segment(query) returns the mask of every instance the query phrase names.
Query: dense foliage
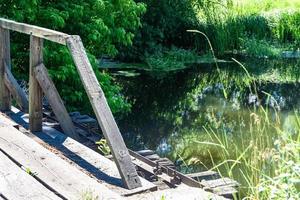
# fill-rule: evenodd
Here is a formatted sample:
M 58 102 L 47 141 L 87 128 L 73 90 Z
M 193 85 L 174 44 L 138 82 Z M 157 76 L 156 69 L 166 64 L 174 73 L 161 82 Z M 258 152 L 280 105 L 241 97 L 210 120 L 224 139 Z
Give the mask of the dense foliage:
M 186 30 L 192 28 L 190 27 L 195 27 L 195 22 L 196 22 L 194 10 L 192 5 L 191 0 L 167 0 L 163 1 L 149 0 L 137 0 L 137 2 L 141 2 L 147 4 L 147 11 L 142 18 L 142 28 L 136 34 L 133 47 L 125 48 L 124 52 L 120 52 L 120 57 L 127 61 L 140 61 L 149 55 L 156 54 L 165 50 L 173 46 L 190 47 L 193 45 L 193 41 L 189 34 L 186 33 Z
M 183 24 L 191 24 L 185 29 L 197 29 L 206 34 L 210 40 L 217 56 L 222 56 L 227 53 L 236 58 L 236 63 L 219 64 L 219 68 L 209 65 L 199 65 L 193 64 L 190 68 L 183 70 L 182 65 L 186 58 L 193 61 L 194 53 L 202 53 L 210 49 L 202 34 L 195 35 L 193 41 L 185 31 L 175 27 L 182 22 L 175 15 L 181 12 L 173 13 L 175 20 L 161 26 L 160 21 L 164 21 L 169 15 L 153 9 L 163 5 L 168 7 L 160 10 L 173 10 L 172 2 L 168 1 L 157 5 L 151 1 L 145 1 L 152 12 L 145 15 L 140 37 L 135 37 L 134 48 L 126 58 L 132 58 L 133 54 L 147 64 L 151 70 L 159 74 L 154 78 L 146 73 L 134 78 L 127 79 L 125 85 L 133 84 L 127 91 L 129 98 L 134 99 L 131 117 L 123 125 L 127 133 L 136 133 L 136 137 L 132 140 L 132 134 L 127 134 L 133 149 L 146 148 L 155 149 L 162 157 L 166 156 L 181 166 L 181 170 L 186 173 L 197 172 L 205 170 L 216 170 L 225 176 L 229 176 L 240 183 L 239 199 L 300 199 L 299 161 L 300 139 L 298 91 L 299 85 L 299 59 L 282 59 L 285 51 L 299 55 L 299 44 L 300 40 L 299 23 L 300 4 L 298 0 L 196 0 L 194 1 L 181 1 L 191 6 L 193 17 L 186 20 Z M 151 23 L 151 16 L 158 16 L 159 20 Z M 170 66 L 181 69 L 170 73 Z M 170 25 L 173 30 L 163 28 Z M 151 37 L 155 33 L 161 37 Z M 162 74 L 166 71 L 166 75 L 159 79 Z M 192 48 L 190 50 L 180 48 Z
M 248 54 L 254 55 L 256 51 L 260 53 L 265 50 L 273 52 L 273 47 L 281 49 L 285 47 L 292 49 L 298 45 L 300 36 L 299 27 L 299 2 L 294 0 L 290 1 L 277 1 L 266 0 L 262 1 L 234 0 L 219 0 L 215 1 L 205 0 L 185 0 L 165 1 L 159 2 L 152 0 L 137 0 L 147 5 L 147 11 L 142 20 L 143 27 L 137 32 L 133 43 L 133 47 L 127 48 L 123 48 L 120 52 L 120 58 L 126 61 L 143 62 L 147 63 L 148 57 L 160 57 L 156 60 L 157 64 L 166 59 L 164 55 L 169 54 L 169 51 L 175 48 L 179 48 L 197 50 L 198 53 L 205 54 L 210 49 L 205 38 L 199 35 L 195 36 L 185 31 L 189 29 L 196 29 L 206 34 L 209 38 L 218 56 L 222 56 L 232 50 L 247 50 L 246 45 L 255 39 L 257 43 L 262 44 L 256 49 Z M 169 64 L 164 67 L 169 69 Z
M 114 112 L 128 111 L 129 105 L 120 93 L 121 88 L 113 84 L 113 80 L 106 72 L 99 73 L 97 69 L 97 63 L 95 58 L 105 54 L 113 56 L 119 53 L 116 46 L 121 44 L 126 46 L 132 43 L 133 36 L 134 31 L 141 25 L 140 17 L 145 10 L 145 6 L 132 0 L 80 0 L 76 1 L 68 0 L 55 0 L 51 1 L 31 0 L 0 0 L 0 5 L 1 17 L 12 19 L 18 21 L 58 30 L 73 35 L 80 35 L 90 55 L 90 59 L 94 68 L 98 79 L 103 87 L 109 102 Z M 48 68 L 61 95 L 70 107 L 89 111 L 90 107 L 86 102 L 86 96 L 72 61 L 66 48 L 47 42 L 45 45 L 45 63 Z M 13 62 L 13 67 L 20 77 L 25 78 L 28 71 L 28 55 L 29 41 L 28 37 L 14 33 L 12 37 L 14 44 L 12 48 Z
M 103 88 L 113 111 L 119 114 L 132 110 L 130 115 L 119 122 L 124 138 L 129 137 L 128 145 L 136 150 L 145 146 L 164 154 L 177 163 L 188 173 L 203 170 L 217 170 L 225 176 L 229 176 L 242 184 L 240 198 L 251 199 L 299 199 L 300 183 L 299 177 L 300 171 L 300 133 L 299 100 L 300 63 L 298 58 L 288 64 L 287 59 L 281 59 L 285 50 L 290 51 L 299 49 L 296 55 L 300 55 L 300 0 L 111 0 L 0 0 L 0 16 L 81 36 L 86 47 L 97 77 Z M 90 107 L 70 55 L 66 48 L 46 41 L 44 50 L 45 56 L 45 63 L 61 95 L 67 103 L 70 109 L 89 111 Z M 12 32 L 12 44 L 13 69 L 19 79 L 28 79 L 28 59 L 29 37 Z M 137 67 L 145 67 L 143 72 L 133 69 L 125 69 L 114 74 L 120 75 L 118 81 L 125 88 L 115 84 L 115 80 L 105 71 L 99 71 L 97 60 L 104 55 L 112 57 L 116 56 L 124 61 L 137 62 Z M 237 59 L 234 63 L 223 63 L 216 68 L 208 63 L 212 58 L 210 53 L 211 49 L 204 35 L 208 36 L 217 57 L 236 54 L 250 58 L 243 66 Z M 109 155 L 110 151 L 105 140 L 97 142 L 100 152 Z M 187 29 L 197 29 L 205 34 L 193 34 Z M 129 78 L 123 75 L 131 72 L 133 75 Z M 188 65 L 194 68 L 185 69 Z M 269 58 L 275 58 L 271 63 Z M 126 99 L 121 92 L 126 93 Z M 132 104 L 127 103 L 127 98 Z
M 213 2 L 208 6 L 200 2 L 206 2 L 204 1 L 198 0 L 195 9 L 196 9 L 198 25 L 197 29 L 205 33 L 210 39 L 215 50 L 218 55 L 222 55 L 229 50 L 246 50 L 247 44 L 250 41 L 257 40 L 256 43 L 265 44 L 259 46 L 263 49 L 257 49 L 258 52 L 267 49 L 267 51 L 272 51 L 273 47 L 281 48 L 287 46 L 288 49 L 291 49 L 299 44 L 299 21 L 300 5 L 298 1 L 292 0 L 281 0 L 268 0 L 260 1 L 256 0 L 252 1 L 248 0 L 224 0 Z

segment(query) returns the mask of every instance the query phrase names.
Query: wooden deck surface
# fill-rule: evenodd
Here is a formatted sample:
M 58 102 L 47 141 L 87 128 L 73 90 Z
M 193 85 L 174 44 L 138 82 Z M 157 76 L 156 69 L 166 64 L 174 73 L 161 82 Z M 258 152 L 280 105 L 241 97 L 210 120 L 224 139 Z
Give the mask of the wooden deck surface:
M 0 54 L 0 110 L 6 114 L 0 112 L 0 200 L 59 199 L 99 199 L 103 200 L 126 199 L 161 199 L 163 191 L 168 194 L 168 199 L 181 199 L 189 192 L 189 199 L 212 199 L 210 194 L 199 188 L 184 187 L 173 185 L 176 189 L 153 192 L 157 186 L 142 178 L 138 174 L 134 164 L 99 83 L 95 75 L 82 42 L 79 36 L 70 35 L 40 27 L 0 18 L 0 40 L 2 44 Z M 103 134 L 107 141 L 114 159 L 114 162 L 80 143 L 85 139 L 80 137 L 71 120 L 53 83 L 48 75 L 47 70 L 43 65 L 43 40 L 47 40 L 67 46 L 70 52 Z M 10 30 L 30 35 L 30 54 L 29 101 L 11 73 L 6 71 L 11 70 L 10 42 Z M 42 100 L 44 94 L 46 96 L 60 124 L 59 130 L 63 130 L 65 135 L 54 128 L 53 124 L 44 121 L 43 105 Z M 16 102 L 30 115 L 25 114 L 11 106 L 13 102 L 11 97 L 15 98 Z M 219 184 L 215 182 L 208 182 L 209 186 Z M 75 141 L 66 134 L 76 139 Z
M 19 123 L 28 128 L 27 119 L 27 115 L 15 109 L 10 115 L 15 121 L 0 113 L 0 200 L 5 199 L 13 200 L 40 199 L 65 199 L 76 200 L 84 199 L 84 194 L 89 193 L 101 200 L 128 199 L 159 200 L 164 196 L 168 199 L 178 200 L 188 196 L 195 200 L 216 199 L 225 199 L 198 188 L 182 187 L 154 192 L 150 190 L 156 189 L 155 185 L 141 178 L 143 187 L 132 190 L 125 189 L 121 184 L 122 182 L 116 166 L 113 162 L 94 151 L 56 130 L 44 123 L 43 132 L 33 135 L 29 132 L 28 136 L 15 128 Z M 57 152 L 48 150 L 41 142 L 44 142 L 51 146 L 56 148 Z M 60 154 L 63 154 L 67 159 L 63 159 Z
M 58 200 L 62 198 L 60 198 L 40 183 L 34 178 L 23 170 L 12 161 L 4 154 L 0 151 L 0 190 L 3 196 L 8 199 L 39 200 Z
M 142 183 L 142 187 L 137 188 L 130 190 L 126 189 L 122 184 L 122 180 L 118 171 L 116 164 L 112 161 L 91 149 L 85 146 L 79 142 L 65 135 L 59 131 L 51 127 L 52 125 L 48 123 L 43 123 L 43 132 L 37 132 L 33 136 L 37 137 L 40 141 L 44 142 L 57 150 L 76 165 L 80 169 L 84 170 L 86 173 L 95 177 L 95 179 L 102 181 L 104 185 L 113 191 L 121 195 L 127 196 L 133 194 L 142 192 L 148 190 L 156 190 L 157 187 L 155 185 L 140 177 Z M 15 123 L 11 125 L 21 124 L 26 128 L 28 128 L 28 115 L 23 113 L 14 107 L 10 115 L 14 120 L 15 122 L 6 119 L 6 124 L 7 123 Z M 2 120 L 5 120 L 3 117 Z M 0 120 L 1 123 L 1 117 Z
M 33 173 L 37 180 L 47 184 L 49 188 L 55 191 L 64 199 L 80 199 L 84 193 L 91 191 L 96 196 L 102 199 L 122 199 L 122 197 L 106 187 L 103 183 L 97 181 L 84 173 L 74 166 L 71 165 L 30 138 L 14 128 L 1 123 L 0 126 L 0 150 L 9 156 L 20 166 L 14 165 L 14 169 L 19 169 L 11 171 L 12 177 L 17 176 L 17 179 L 20 178 L 25 181 L 25 177 L 20 175 L 21 166 L 24 166 L 22 168 L 31 173 Z M 0 185 L 1 193 L 5 196 L 14 193 L 8 182 L 3 185 L 1 180 L 1 187 Z M 28 192 L 28 196 L 33 195 L 39 196 L 39 193 L 31 187 L 24 188 L 24 193 Z M 1 169 L 1 179 L 5 179 L 7 171 Z M 24 199 L 25 198 L 16 196 L 8 199 L 18 200 Z M 31 178 L 26 181 L 33 181 L 33 176 L 26 176 Z M 58 199 L 60 197 L 54 198 L 47 198 L 49 199 Z

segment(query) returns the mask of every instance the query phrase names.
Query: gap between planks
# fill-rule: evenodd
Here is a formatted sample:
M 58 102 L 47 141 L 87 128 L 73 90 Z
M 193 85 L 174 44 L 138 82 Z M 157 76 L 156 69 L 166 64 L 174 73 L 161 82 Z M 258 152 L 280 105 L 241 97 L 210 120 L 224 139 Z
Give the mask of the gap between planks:
M 146 191 L 150 191 L 157 190 L 157 186 L 141 177 L 140 178 L 143 186 L 138 188 L 129 190 L 123 187 L 122 183 L 116 164 L 112 161 L 91 149 L 71 138 L 66 136 L 57 130 L 47 125 L 47 123 L 44 123 L 43 128 L 43 133 L 40 132 L 29 135 L 40 143 L 43 143 L 49 146 L 50 145 L 52 149 L 55 148 L 61 153 L 57 155 L 63 156 L 63 157 L 74 164 L 86 173 L 91 176 L 103 182 L 106 187 L 119 194 L 124 196 L 133 195 L 137 193 L 141 193 Z M 28 128 L 28 115 L 23 113 L 17 109 L 13 107 L 12 109 L 12 113 L 8 115 L 16 122 L 14 122 L 8 118 L 4 119 L 0 118 L 0 122 L 6 119 L 5 123 L 11 123 L 12 126 L 16 126 L 21 123 L 25 128 Z
M 60 194 L 68 199 L 79 199 L 82 194 L 87 191 L 92 191 L 96 197 L 98 196 L 104 199 L 121 199 L 123 198 L 102 184 L 85 174 L 76 167 L 71 165 L 30 138 L 20 132 L 11 126 L 3 126 L 3 122 L 0 128 L 0 148 L 22 165 L 37 173 L 36 176 Z M 0 115 L 0 119 L 4 118 Z
M 12 161 L 0 150 L 0 161 L 1 159 L 0 166 L 0 189 L 1 193 L 6 199 L 21 200 L 61 200 L 61 198 L 56 195 L 45 187 L 30 175 L 24 171 Z

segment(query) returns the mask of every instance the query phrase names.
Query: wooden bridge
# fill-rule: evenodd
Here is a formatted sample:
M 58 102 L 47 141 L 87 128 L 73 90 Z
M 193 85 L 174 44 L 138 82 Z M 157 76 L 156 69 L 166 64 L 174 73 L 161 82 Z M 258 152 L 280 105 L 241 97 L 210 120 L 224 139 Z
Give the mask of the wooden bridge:
M 0 18 L 0 148 L 0 199 L 40 199 L 87 199 L 90 195 L 97 199 L 159 199 L 163 196 L 172 199 L 224 199 L 218 195 L 231 195 L 237 191 L 232 187 L 238 185 L 230 179 L 220 179 L 215 172 L 195 175 L 184 175 L 175 170 L 169 160 L 157 158 L 153 159 L 156 155 L 149 150 L 138 152 L 128 150 L 108 105 L 104 94 L 97 80 L 82 43 L 80 37 L 59 32 L 35 26 Z M 48 40 L 68 47 L 89 99 L 101 130 L 91 130 L 86 127 L 81 115 L 77 113 L 70 116 L 65 107 L 62 100 L 51 79 L 43 62 L 43 40 Z M 10 30 L 30 35 L 29 98 L 18 84 L 11 71 L 10 40 Z M 100 137 L 96 132 L 101 131 L 108 142 L 112 155 L 113 160 L 103 156 L 96 150 L 95 143 Z M 47 99 L 51 108 L 44 107 L 42 101 L 44 94 Z M 12 106 L 12 97 L 17 102 L 18 108 Z M 218 180 L 208 180 L 208 177 L 214 177 Z M 200 182 L 194 177 L 202 177 Z

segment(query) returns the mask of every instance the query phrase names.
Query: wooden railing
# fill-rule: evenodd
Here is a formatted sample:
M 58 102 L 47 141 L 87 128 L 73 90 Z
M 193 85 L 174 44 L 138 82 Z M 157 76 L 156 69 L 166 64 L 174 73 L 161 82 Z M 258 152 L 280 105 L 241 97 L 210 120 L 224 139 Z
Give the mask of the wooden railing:
M 0 111 L 7 111 L 11 109 L 11 95 L 14 98 L 21 108 L 25 111 L 29 110 L 29 117 L 30 131 L 35 132 L 42 131 L 42 98 L 44 93 L 47 98 L 51 107 L 65 134 L 75 139 L 79 139 L 79 135 L 76 132 L 74 126 L 70 117 L 57 90 L 54 85 L 43 62 L 43 41 L 47 40 L 67 46 L 71 54 L 95 114 L 102 130 L 103 134 L 107 140 L 122 179 L 125 187 L 129 189 L 133 189 L 141 186 L 141 182 L 139 178 L 121 134 L 113 116 L 104 94 L 96 77 L 92 68 L 81 40 L 79 36 L 71 35 L 35 26 L 0 18 L 0 103 Z M 30 60 L 29 95 L 29 103 L 24 92 L 18 84 L 11 72 L 10 41 L 10 31 L 14 31 L 30 35 Z

